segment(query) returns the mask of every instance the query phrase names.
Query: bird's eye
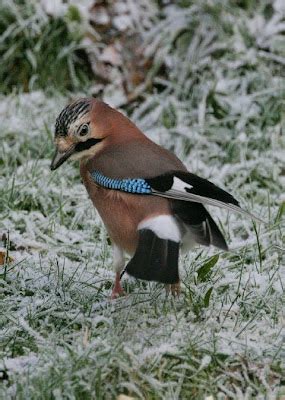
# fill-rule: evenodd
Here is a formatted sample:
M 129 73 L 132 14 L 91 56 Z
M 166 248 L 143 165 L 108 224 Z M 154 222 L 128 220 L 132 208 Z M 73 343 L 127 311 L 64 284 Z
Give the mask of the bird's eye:
M 79 135 L 82 136 L 86 136 L 84 135 L 88 134 L 89 130 L 89 125 L 87 124 L 83 124 L 79 130 Z

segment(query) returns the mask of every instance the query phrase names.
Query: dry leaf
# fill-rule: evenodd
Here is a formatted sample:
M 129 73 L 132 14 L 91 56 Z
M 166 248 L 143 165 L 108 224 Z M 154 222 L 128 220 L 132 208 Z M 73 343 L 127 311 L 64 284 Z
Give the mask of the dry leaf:
M 9 256 L 7 258 L 7 252 L 3 250 L 0 250 L 0 265 L 4 265 L 5 263 L 9 263 L 14 261 L 13 257 Z
M 133 397 L 127 396 L 129 395 L 120 394 L 117 398 L 117 400 L 135 400 L 135 398 Z

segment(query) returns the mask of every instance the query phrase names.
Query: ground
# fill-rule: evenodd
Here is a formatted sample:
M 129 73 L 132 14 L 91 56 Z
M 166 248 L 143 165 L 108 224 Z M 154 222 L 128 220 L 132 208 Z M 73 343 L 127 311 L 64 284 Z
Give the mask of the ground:
M 246 209 L 263 219 L 264 224 L 214 208 L 209 209 L 226 236 L 230 249 L 228 253 L 198 246 L 179 260 L 183 291 L 177 299 L 167 294 L 163 285 L 138 281 L 125 276 L 122 283 L 128 295 L 112 302 L 110 297 L 114 276 L 109 238 L 80 181 L 78 164 L 70 161 L 53 173 L 49 168 L 53 150 L 52 136 L 55 118 L 69 99 L 90 94 L 88 90 L 69 94 L 56 91 L 36 90 L 8 93 L 0 97 L 1 137 L 0 218 L 1 250 L 5 257 L 0 266 L 0 399 L 113 399 L 122 394 L 138 399 L 281 399 L 285 396 L 284 297 L 285 272 L 284 247 L 284 114 L 284 51 L 280 45 L 284 28 L 282 2 L 276 1 L 270 13 L 265 9 L 235 10 L 234 18 L 231 9 L 215 10 L 206 2 L 183 9 L 173 6 L 166 8 L 163 20 L 144 33 L 146 48 L 156 66 L 164 56 L 165 64 L 150 90 L 130 106 L 109 84 L 104 99 L 130 116 L 149 137 L 177 154 L 191 171 L 214 182 L 232 193 Z M 183 25 L 190 21 L 194 21 L 190 37 L 183 37 Z M 159 44 L 153 42 L 158 30 L 164 33 Z M 180 39 L 186 50 L 181 52 L 176 45 Z M 220 13 L 220 26 L 215 25 L 216 11 Z

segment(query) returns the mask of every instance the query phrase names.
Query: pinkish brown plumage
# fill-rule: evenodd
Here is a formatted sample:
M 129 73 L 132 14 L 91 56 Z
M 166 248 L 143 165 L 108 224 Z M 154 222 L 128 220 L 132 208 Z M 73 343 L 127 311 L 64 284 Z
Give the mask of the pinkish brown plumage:
M 183 164 L 175 155 L 151 141 L 125 116 L 102 102 L 91 98 L 78 100 L 65 108 L 60 114 L 56 122 L 55 141 L 57 150 L 51 165 L 52 170 L 57 168 L 68 158 L 80 160 L 80 173 L 84 184 L 94 205 L 102 218 L 113 244 L 116 277 L 112 297 L 122 294 L 123 290 L 120 283 L 120 275 L 123 270 L 134 277 L 171 284 L 176 294 L 179 290 L 178 258 L 180 245 L 199 244 L 217 246 L 227 251 L 227 245 L 219 229 L 203 205 L 208 204 L 247 214 L 231 195 L 206 180 L 188 172 Z M 132 257 L 124 269 L 124 253 L 128 253 Z

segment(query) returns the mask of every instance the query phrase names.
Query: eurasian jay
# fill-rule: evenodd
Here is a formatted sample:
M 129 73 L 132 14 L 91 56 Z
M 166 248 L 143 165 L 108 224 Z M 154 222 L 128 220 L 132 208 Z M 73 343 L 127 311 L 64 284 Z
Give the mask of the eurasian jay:
M 173 154 L 150 140 L 125 116 L 101 101 L 91 98 L 82 98 L 65 107 L 58 116 L 55 126 L 55 137 L 56 153 L 51 164 L 51 170 L 55 170 L 68 159 L 80 160 L 80 172 L 83 182 L 92 201 L 104 222 L 113 245 L 114 267 L 116 275 L 112 298 L 124 293 L 120 281 L 121 275 L 125 272 L 136 278 L 164 283 L 171 286 L 173 293 L 179 292 L 179 283 L 178 260 L 180 247 L 189 248 L 195 243 L 208 246 L 213 245 L 223 250 L 229 250 L 221 232 L 204 205 L 216 206 L 241 213 L 257 219 L 241 208 L 234 197 L 207 180 L 188 172 L 183 163 Z M 125 267 L 124 253 L 132 257 Z

